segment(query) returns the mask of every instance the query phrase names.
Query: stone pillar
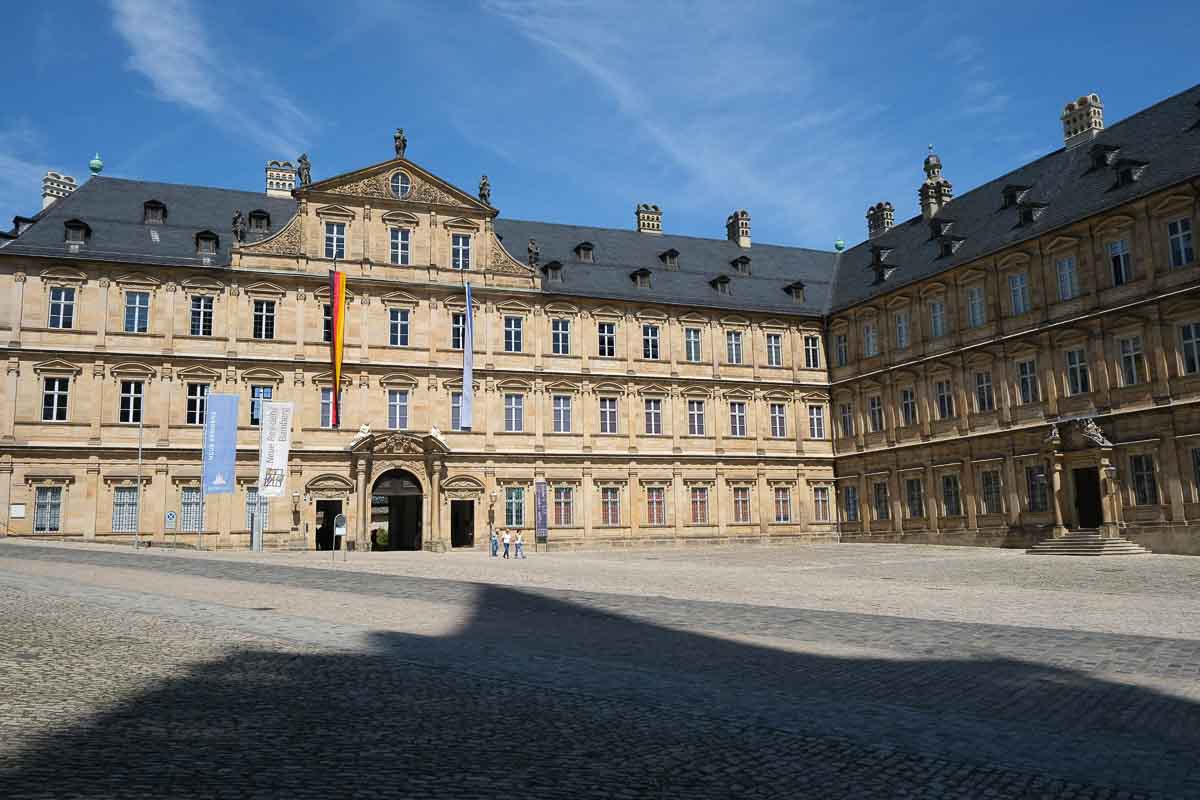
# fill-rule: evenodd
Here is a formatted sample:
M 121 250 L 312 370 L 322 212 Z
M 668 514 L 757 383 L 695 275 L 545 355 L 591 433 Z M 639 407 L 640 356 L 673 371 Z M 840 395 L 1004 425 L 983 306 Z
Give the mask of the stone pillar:
M 1110 392 L 1111 388 L 1110 374 L 1102 323 L 1092 330 L 1088 340 L 1089 349 L 1090 375 L 1095 401 L 1095 405 L 1099 408 L 1107 408 L 1111 406 Z
M 927 373 L 923 369 L 916 377 L 916 389 L 919 419 L 919 429 L 922 439 L 928 439 L 931 435 L 931 427 L 932 413 L 929 395 L 929 385 Z
M 21 336 L 23 321 L 23 298 L 27 275 L 23 272 L 17 272 L 13 274 L 14 290 L 14 303 L 12 311 L 12 316 L 9 346 L 20 348 L 21 344 Z
M 1044 334 L 1038 338 L 1040 346 L 1037 358 L 1037 363 L 1039 367 L 1042 397 L 1045 403 L 1045 416 L 1058 416 L 1058 403 L 1059 385 L 1057 379 L 1060 372 L 1056 367 L 1056 350 L 1049 334 Z
M 1004 478 L 1008 523 L 1010 527 L 1016 527 L 1020 525 L 1020 499 L 1015 460 L 1010 454 L 1004 457 Z
M 1168 335 L 1167 340 L 1171 344 L 1164 347 L 1163 327 L 1157 305 L 1151 305 L 1147 307 L 1148 348 L 1145 355 L 1152 382 L 1152 396 L 1156 402 L 1163 403 L 1170 401 L 1169 366 L 1169 359 L 1173 354 L 1174 335 Z
M 178 293 L 178 283 L 171 282 L 166 285 L 166 310 L 164 332 L 164 353 L 172 353 L 173 349 L 176 330 L 176 300 Z
M 443 541 L 442 524 L 442 505 L 441 476 L 443 465 L 441 457 L 434 457 L 431 463 L 431 512 L 430 517 L 431 527 L 430 546 L 425 549 L 430 549 L 436 552 L 444 552 L 447 544 Z
M 163 541 L 167 533 L 165 517 L 167 511 L 172 510 L 169 504 L 169 492 L 170 482 L 168 473 L 169 471 L 166 457 L 158 457 L 153 465 L 154 484 L 159 494 L 159 512 L 156 519 L 150 521 L 149 528 L 156 540 Z M 176 532 L 181 522 L 179 518 L 179 510 L 176 510 Z
M 1170 514 L 1171 521 L 1178 524 L 1186 522 L 1185 507 L 1182 482 L 1180 474 L 1177 446 L 1174 437 L 1174 428 L 1164 431 L 1160 443 L 1160 456 L 1165 485 L 1163 490 L 1169 498 Z
M 901 475 L 893 469 L 888 475 L 889 495 L 892 517 L 892 529 L 898 535 L 903 533 L 903 485 Z
M 241 295 L 239 286 L 235 283 L 228 289 L 227 310 L 227 335 L 226 356 L 237 356 L 237 345 L 240 321 L 240 315 Z
M 83 491 L 83 499 L 91 502 L 84 505 L 91 511 L 85 517 L 85 525 L 82 531 L 84 538 L 94 539 L 97 531 L 97 522 L 100 512 L 100 464 L 98 456 L 90 456 L 86 468 L 86 484 Z
M 298 361 L 305 360 L 306 337 L 305 320 L 308 295 L 302 286 L 297 289 L 295 308 L 295 349 L 293 358 Z
M 586 463 L 582 469 L 581 486 L 581 499 L 584 535 L 585 541 L 590 541 L 592 537 L 593 525 L 593 517 L 592 512 L 595 488 L 590 463 Z
M 719 536 L 725 535 L 727 528 L 726 522 L 722 510 L 722 499 L 725 491 L 728 491 L 728 484 L 723 473 L 724 467 L 722 463 L 718 462 L 716 467 L 717 473 L 713 483 L 711 503 L 712 503 L 712 511 L 715 516 L 717 531 Z
M 1062 537 L 1067 531 L 1063 523 L 1062 504 L 1062 472 L 1063 468 L 1060 454 L 1054 453 L 1050 455 L 1052 475 L 1051 494 L 1052 507 L 1054 518 L 1053 537 Z
M 8 400 L 8 410 L 0 416 L 0 440 L 13 440 L 15 436 L 15 427 L 17 408 L 19 404 L 18 394 L 19 390 L 20 362 L 16 357 L 10 357 L 6 363 L 5 396 Z
M 102 430 L 101 426 L 106 407 L 105 390 L 106 383 L 105 366 L 103 360 L 98 360 L 93 363 L 92 376 L 92 391 L 87 395 L 88 399 L 86 407 L 90 427 L 88 445 L 97 445 L 101 443 Z M 80 406 L 76 404 L 75 410 L 79 412 Z
M 968 456 L 963 462 L 963 470 L 961 476 L 961 482 L 962 502 L 966 513 L 968 529 L 974 531 L 978 529 L 978 501 L 976 493 L 975 469 Z
M 169 363 L 163 363 L 157 382 L 148 378 L 147 383 L 152 387 L 157 395 L 157 401 L 152 403 L 158 415 L 158 437 L 156 447 L 169 447 L 169 427 L 172 408 L 173 382 L 173 371 Z M 143 410 L 144 415 L 148 410 L 151 404 L 147 403 Z
M 957 388 L 955 392 L 956 412 L 956 427 L 959 433 L 964 435 L 969 432 L 971 415 L 968 392 L 968 372 L 965 357 L 959 356 L 958 365 L 954 371 L 956 378 Z
M 631 538 L 636 539 L 640 536 L 640 515 L 637 501 L 639 493 L 639 483 L 636 465 L 631 463 L 628 475 L 627 493 L 628 497 L 628 516 Z M 552 490 L 548 485 L 548 502 L 552 507 Z M 549 508 L 548 513 L 553 510 Z
M 637 453 L 638 407 L 638 396 L 636 384 L 630 383 L 625 386 L 625 406 L 627 449 L 629 453 Z
M 929 530 L 936 535 L 940 529 L 940 512 L 939 508 L 940 494 L 940 488 L 937 483 L 937 477 L 932 466 L 927 464 L 925 468 L 925 481 L 926 491 L 924 499 L 925 511 L 928 523 Z
M 6 454 L 0 457 L 0 521 L 0 537 L 12 535 L 10 512 L 11 514 L 11 480 L 14 469 L 11 455 Z
M 99 306 L 100 314 L 96 341 L 94 347 L 98 350 L 103 350 L 106 346 L 106 340 L 109 317 L 109 293 L 111 282 L 108 277 L 101 277 L 97 283 L 100 289 Z
M 369 324 L 370 318 L 370 298 L 366 289 L 362 289 L 359 297 L 360 333 L 359 358 L 361 363 L 366 364 L 369 359 L 369 352 L 370 328 Z M 362 226 L 365 228 L 370 226 Z

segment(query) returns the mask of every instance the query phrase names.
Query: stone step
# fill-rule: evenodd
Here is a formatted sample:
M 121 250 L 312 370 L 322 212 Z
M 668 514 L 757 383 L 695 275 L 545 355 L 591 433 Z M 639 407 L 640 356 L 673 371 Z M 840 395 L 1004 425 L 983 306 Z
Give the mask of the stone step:
M 1044 540 L 1027 549 L 1027 554 L 1050 555 L 1093 556 L 1136 555 L 1149 554 L 1150 551 L 1128 540 L 1121 538 L 1102 538 L 1098 532 L 1088 531 L 1073 531 L 1061 537 Z

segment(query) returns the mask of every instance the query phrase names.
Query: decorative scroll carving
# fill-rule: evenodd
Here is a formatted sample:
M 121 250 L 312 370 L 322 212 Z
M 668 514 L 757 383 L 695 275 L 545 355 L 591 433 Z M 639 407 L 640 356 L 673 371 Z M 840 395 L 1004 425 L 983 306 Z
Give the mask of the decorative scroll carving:
M 487 238 L 488 261 L 485 269 L 500 273 L 517 275 L 525 277 L 530 277 L 534 274 L 532 269 L 512 257 L 503 247 L 493 231 L 489 231 Z
M 302 216 L 298 213 L 276 234 L 255 243 L 242 245 L 241 249 L 243 253 L 295 256 L 301 255 L 301 248 Z
M 396 199 L 391 191 L 387 175 L 377 174 L 351 182 L 328 188 L 329 193 L 360 197 Z M 413 202 L 457 206 L 465 206 L 462 200 L 437 186 L 412 174 L 410 194 L 403 200 Z

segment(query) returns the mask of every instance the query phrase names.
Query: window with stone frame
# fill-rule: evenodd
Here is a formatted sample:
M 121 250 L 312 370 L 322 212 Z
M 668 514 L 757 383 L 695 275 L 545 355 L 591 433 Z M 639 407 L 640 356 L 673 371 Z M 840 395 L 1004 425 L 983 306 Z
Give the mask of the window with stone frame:
M 406 228 L 392 227 L 389 231 L 389 259 L 391 264 L 405 266 L 410 265 L 411 230 Z
M 772 367 L 782 367 L 782 335 L 778 333 L 766 333 L 766 344 L 767 366 Z
M 245 502 L 245 525 L 247 530 L 256 530 L 263 531 L 269 529 L 270 525 L 269 511 L 270 507 L 270 497 L 261 496 L 258 486 L 247 486 Z
M 1189 218 L 1184 217 L 1168 222 L 1168 239 L 1171 267 L 1176 268 L 1191 264 L 1195 261 L 1195 255 L 1192 236 L 1192 224 Z
M 1143 383 L 1145 379 L 1144 370 L 1142 345 L 1140 336 L 1131 336 L 1119 339 L 1120 371 L 1123 386 L 1130 386 Z
M 983 326 L 986 322 L 986 309 L 985 290 L 982 285 L 967 287 L 966 295 L 967 299 L 967 323 L 970 328 L 977 328 Z
M 268 385 L 252 385 L 250 388 L 250 402 L 249 406 L 250 418 L 250 426 L 257 427 L 261 425 L 262 415 L 262 406 L 265 401 L 270 401 L 273 397 L 273 387 Z
M 730 401 L 729 405 L 730 427 L 730 437 L 745 437 L 747 434 L 747 407 L 745 401 Z
M 346 224 L 342 222 L 325 222 L 324 256 L 329 259 L 345 259 Z
M 1112 286 L 1117 287 L 1125 285 L 1133 280 L 1132 262 L 1127 238 L 1121 238 L 1116 240 L 1108 242 L 1106 246 L 1110 262 L 1112 281 Z
M 851 485 L 846 485 L 841 488 L 842 511 L 845 521 L 850 522 L 859 522 L 859 506 L 858 487 Z
M 388 406 L 388 428 L 392 430 L 401 430 L 409 428 L 409 391 L 404 389 L 389 389 L 387 394 Z
M 462 412 L 463 394 L 460 390 L 456 392 L 451 392 L 450 403 L 450 426 L 451 430 L 458 431 L 464 430 L 462 423 Z
M 648 486 L 646 490 L 646 512 L 647 524 L 651 526 L 662 526 L 666 525 L 665 487 L 659 486 Z
M 112 532 L 135 532 L 139 530 L 138 498 L 138 488 L 134 486 L 127 487 L 114 487 L 112 526 Z
M 935 339 L 945 336 L 947 332 L 946 327 L 945 303 L 941 301 L 931 301 L 928 305 L 930 321 L 930 337 Z
M 727 351 L 727 363 L 734 365 L 743 364 L 742 332 L 738 331 L 726 331 Z
M 37 486 L 35 492 L 34 527 L 35 533 L 56 533 L 61 531 L 63 488 L 56 486 Z
M 409 347 L 410 329 L 410 309 L 389 308 L 389 345 L 393 347 Z
M 555 355 L 569 355 L 571 351 L 570 344 L 570 320 L 565 318 L 557 318 L 551 320 L 552 346 L 552 353 Z
M 202 530 L 204 525 L 204 510 L 200 487 L 196 486 L 185 486 L 180 489 L 180 530 L 187 532 L 197 532 Z
M 944 474 L 942 478 L 942 494 L 944 514 L 948 517 L 962 516 L 961 492 L 958 474 Z
M 1091 389 L 1089 368 L 1085 351 L 1082 347 L 1066 351 L 1065 355 L 1067 372 L 1067 385 L 1069 397 L 1089 393 Z
M 647 360 L 660 360 L 660 347 L 659 326 L 654 324 L 643 324 L 642 328 L 643 344 L 643 358 Z
M 877 521 L 885 521 L 890 519 L 890 510 L 888 492 L 888 486 L 886 481 L 878 481 L 873 483 L 872 490 L 873 506 L 874 516 Z
M 899 311 L 894 314 L 895 334 L 895 344 L 897 349 L 902 350 L 907 349 L 910 345 L 910 334 L 909 315 L 907 311 Z
M 333 331 L 333 317 L 331 304 L 323 304 L 322 309 L 323 316 L 322 319 L 322 342 L 329 343 L 332 341 Z
M 770 402 L 768 408 L 769 415 L 770 433 L 773 438 L 783 438 L 787 436 L 786 413 L 786 405 L 782 402 Z M 810 406 L 809 416 L 810 420 L 810 438 L 819 438 L 811 435 L 816 432 L 823 433 L 823 420 L 816 420 L 819 424 L 814 425 L 814 417 Z
M 1021 403 L 1025 405 L 1040 402 L 1040 394 L 1037 373 L 1036 360 L 1028 359 L 1017 363 L 1017 375 L 1018 389 Z
M 900 394 L 900 403 L 901 419 L 903 427 L 910 427 L 918 422 L 918 418 L 915 395 L 915 390 L 910 387 L 901 389 Z
M 1060 301 L 1066 301 L 1076 298 L 1080 293 L 1075 259 L 1072 255 L 1055 260 L 1059 297 Z
M 573 525 L 574 498 L 573 487 L 567 486 L 555 486 L 554 491 L 554 526 L 559 527 L 568 527 Z
M 618 423 L 618 398 L 614 397 L 601 397 L 598 399 L 599 415 L 599 433 L 604 434 L 616 434 L 619 432 Z
M 149 292 L 141 291 L 127 291 L 125 295 L 124 318 L 124 325 L 123 329 L 125 333 L 148 333 L 149 325 L 150 297 Z
M 688 424 L 688 433 L 692 436 L 701 436 L 705 435 L 705 412 L 703 400 L 687 400 Z
M 809 436 L 810 439 L 825 439 L 825 426 L 824 405 L 809 405 L 808 410 L 810 427 Z M 780 421 L 780 438 L 786 435 L 786 419 L 781 412 Z M 783 404 L 779 404 L 783 412 Z
M 458 270 L 470 270 L 472 265 L 471 258 L 471 236 L 468 234 L 456 234 L 452 234 L 452 268 Z
M 1010 294 L 1010 308 L 1013 316 L 1019 316 L 1029 312 L 1031 304 L 1030 302 L 1029 281 L 1027 273 L 1021 272 L 1007 276 Z
M 685 359 L 691 363 L 697 363 L 701 361 L 701 331 L 697 328 L 684 328 Z
M 76 291 L 73 287 L 56 286 L 49 289 L 49 304 L 48 327 L 54 329 L 73 329 Z
M 1181 351 L 1183 362 L 1183 372 L 1190 375 L 1200 373 L 1200 323 L 1192 322 L 1180 326 Z
M 185 420 L 187 425 L 203 425 L 205 421 L 207 396 L 209 392 L 209 385 L 205 383 L 188 383 L 186 390 L 186 403 Z
M 792 519 L 792 513 L 791 492 L 789 487 L 783 486 L 776 486 L 774 489 L 774 501 L 775 523 L 790 523 Z
M 862 349 L 864 358 L 877 356 L 879 351 L 877 331 L 874 323 L 868 322 L 863 324 L 862 328 L 863 340 L 863 347 Z
M 909 519 L 919 519 L 925 517 L 922 482 L 919 478 L 908 478 L 905 483 L 905 491 L 907 511 Z
M 751 511 L 751 491 L 749 486 L 734 486 L 733 491 L 734 522 L 738 524 L 748 524 L 752 522 Z
M 570 433 L 572 429 L 572 399 L 571 395 L 557 394 L 552 396 L 552 416 L 553 432 L 558 433 Z
M 995 410 L 994 392 L 991 372 L 985 370 L 975 372 L 975 389 L 976 409 L 978 413 L 988 413 Z
M 524 487 L 505 487 L 505 526 L 509 528 L 524 528 Z
M 504 316 L 504 351 L 508 353 L 519 353 L 523 352 L 523 318 L 519 316 Z
M 333 428 L 333 397 L 334 389 L 331 387 L 321 387 L 319 395 L 319 425 L 323 428 Z
M 703 525 L 708 524 L 708 488 L 703 486 L 694 486 L 690 488 L 690 500 L 691 524 L 698 525 Z
M 601 488 L 601 524 L 605 526 L 617 526 L 621 525 L 620 502 L 620 488 L 613 486 L 606 486 Z
M 598 341 L 598 356 L 602 358 L 612 358 L 616 357 L 616 348 L 615 323 L 602 321 L 597 323 Z
M 982 512 L 986 514 L 1002 514 L 1002 491 L 999 470 L 985 470 L 980 473 Z
M 1027 498 L 1027 507 L 1030 512 L 1040 513 L 1048 511 L 1049 496 L 1047 475 L 1045 466 L 1041 464 L 1025 466 Z
M 936 405 L 938 409 L 939 419 L 945 420 L 955 418 L 955 410 L 952 383 L 948 380 L 935 381 L 934 390 Z
M 144 391 L 144 380 L 120 380 L 120 393 L 118 415 L 118 422 L 122 424 L 138 424 L 142 422 Z
M 516 393 L 505 393 L 504 398 L 504 431 L 511 433 L 524 432 L 523 417 L 523 407 L 524 395 Z
M 189 332 L 191 336 L 198 336 L 208 337 L 213 335 L 213 297 L 205 295 L 196 295 L 191 297 Z
M 452 350 L 463 350 L 465 346 L 466 328 L 466 321 L 465 312 L 452 313 L 451 324 L 451 330 L 450 345 Z
M 646 435 L 661 435 L 663 432 L 662 421 L 663 417 L 662 412 L 662 400 L 659 398 L 645 398 L 644 403 L 645 431 Z
M 845 367 L 848 363 L 848 339 L 846 334 L 835 334 L 835 362 L 837 367 Z
M 841 403 L 839 406 L 839 423 L 842 436 L 846 438 L 852 437 L 854 433 L 853 406 L 849 403 Z
M 810 369 L 819 369 L 821 366 L 821 354 L 820 339 L 818 336 L 809 335 L 804 337 L 805 368 Z
M 878 395 L 874 395 L 868 398 L 868 418 L 871 432 L 882 432 L 884 429 L 884 416 L 882 398 Z
M 275 327 L 275 317 L 276 305 L 273 300 L 255 299 L 253 303 L 252 335 L 254 339 L 267 340 L 274 339 Z
M 1192 490 L 1192 502 L 1200 502 L 1200 448 L 1191 448 L 1192 475 L 1193 479 Z
M 43 381 L 42 408 L 42 422 L 68 422 L 69 391 L 70 378 L 66 377 L 45 377 Z
M 1154 458 L 1152 454 L 1145 453 L 1130 455 L 1130 471 L 1135 505 L 1157 505 L 1159 500 Z
M 813 486 L 813 509 L 815 522 L 830 522 L 829 491 L 828 486 Z

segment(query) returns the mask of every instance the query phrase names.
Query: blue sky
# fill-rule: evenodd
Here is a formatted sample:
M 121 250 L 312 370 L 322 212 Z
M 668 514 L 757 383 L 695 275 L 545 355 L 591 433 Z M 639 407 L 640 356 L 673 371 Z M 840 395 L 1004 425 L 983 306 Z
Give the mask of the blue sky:
M 882 199 L 896 204 L 898 220 L 916 213 L 921 161 L 932 142 L 959 193 L 1061 146 L 1061 105 L 1084 92 L 1100 92 L 1109 124 L 1199 81 L 1195 37 L 1200 15 L 1194 2 L 1141 3 L 1115 15 L 1092 3 L 819 3 L 509 0 L 431 2 L 116 0 L 28 4 L 7 13 L 0 39 L 0 73 L 6 76 L 5 108 L 0 113 L 0 221 L 40 209 L 40 178 L 48 168 L 84 177 L 93 152 L 100 151 L 108 175 L 259 190 L 265 161 L 309 152 L 315 180 L 389 158 L 393 128 L 407 129 L 410 159 L 471 192 L 486 172 L 504 217 L 630 228 L 636 202 L 658 203 L 668 232 L 721 237 L 728 212 L 743 207 L 752 212 L 754 240 L 826 248 L 839 236 L 852 243 L 865 237 L 864 209 Z

